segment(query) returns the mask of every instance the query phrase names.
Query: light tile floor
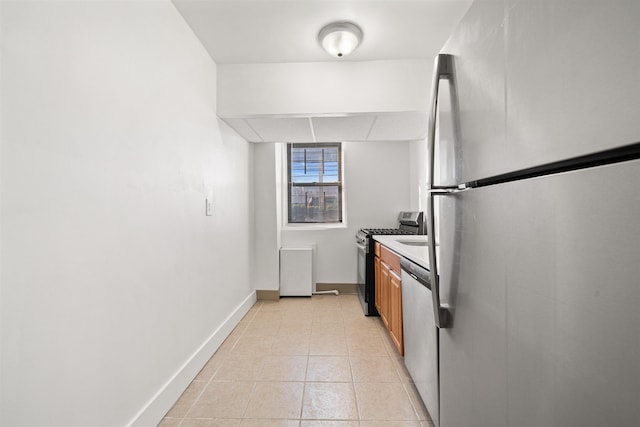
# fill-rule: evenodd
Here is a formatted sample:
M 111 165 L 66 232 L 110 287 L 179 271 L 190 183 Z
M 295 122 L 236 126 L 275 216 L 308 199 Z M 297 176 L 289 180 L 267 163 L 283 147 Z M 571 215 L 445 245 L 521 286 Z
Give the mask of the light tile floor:
M 249 426 L 316 427 L 424 427 L 433 426 L 401 359 L 379 317 L 364 317 L 356 295 L 318 295 L 310 298 L 283 298 L 277 302 L 260 301 L 255 304 L 201 371 L 158 426 L 165 427 L 245 427 Z

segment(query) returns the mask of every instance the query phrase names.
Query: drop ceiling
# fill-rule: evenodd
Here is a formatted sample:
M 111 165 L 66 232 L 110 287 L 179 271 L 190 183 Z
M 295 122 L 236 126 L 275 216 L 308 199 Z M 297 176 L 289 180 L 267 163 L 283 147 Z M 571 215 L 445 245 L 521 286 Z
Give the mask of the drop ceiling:
M 367 61 L 417 59 L 433 60 L 471 4 L 471 0 L 184 0 L 172 1 L 217 64 L 243 64 L 342 61 Z M 328 111 L 326 115 L 303 117 L 245 117 L 221 118 L 248 141 L 285 141 L 298 142 L 360 140 L 407 140 L 422 139 L 426 133 L 426 112 L 393 113 L 375 112 L 343 116 Z M 362 29 L 364 34 L 362 43 L 356 51 L 346 58 L 331 58 L 317 43 L 317 33 L 325 24 L 338 20 L 348 20 L 357 23 Z
M 290 117 L 259 117 L 237 118 L 223 118 L 224 121 L 249 142 L 274 142 L 283 141 L 295 143 L 314 142 L 347 141 L 408 141 L 426 138 L 427 128 L 427 115 L 423 112 L 404 112 L 402 113 L 368 114 L 340 116 Z

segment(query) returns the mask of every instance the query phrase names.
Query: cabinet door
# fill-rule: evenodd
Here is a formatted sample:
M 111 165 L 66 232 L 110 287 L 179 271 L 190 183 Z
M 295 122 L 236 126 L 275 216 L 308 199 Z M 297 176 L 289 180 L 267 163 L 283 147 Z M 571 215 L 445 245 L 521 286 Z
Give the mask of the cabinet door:
M 392 270 L 389 275 L 389 328 L 391 337 L 400 354 L 403 355 L 403 342 L 402 319 L 402 297 L 401 278 Z
M 375 296 L 374 301 L 375 299 L 375 306 L 379 313 L 381 312 L 381 271 L 380 273 L 381 267 L 381 263 L 380 258 L 376 256 L 374 259 L 374 268 L 375 286 L 374 290 Z
M 380 315 L 385 326 L 389 329 L 389 298 L 390 276 L 390 269 L 384 262 L 380 262 Z

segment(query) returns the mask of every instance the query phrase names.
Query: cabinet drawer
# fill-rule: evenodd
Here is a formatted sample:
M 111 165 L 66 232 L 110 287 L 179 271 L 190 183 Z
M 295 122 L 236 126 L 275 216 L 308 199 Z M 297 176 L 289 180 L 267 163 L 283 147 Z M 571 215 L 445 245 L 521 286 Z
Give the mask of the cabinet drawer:
M 384 246 L 380 245 L 380 257 L 382 261 L 388 265 L 390 269 L 394 271 L 398 276 L 401 274 L 400 257 L 396 254 Z
M 374 250 L 375 256 L 380 257 L 380 250 L 381 244 L 379 242 L 375 242 L 374 247 L 375 248 Z

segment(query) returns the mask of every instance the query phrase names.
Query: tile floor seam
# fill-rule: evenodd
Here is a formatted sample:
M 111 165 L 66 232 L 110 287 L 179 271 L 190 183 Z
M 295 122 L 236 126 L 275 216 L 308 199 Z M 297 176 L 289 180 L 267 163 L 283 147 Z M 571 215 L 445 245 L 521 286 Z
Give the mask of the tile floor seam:
M 353 389 L 353 393 L 355 398 L 355 402 L 357 418 L 358 422 L 362 419 L 362 414 L 361 416 L 359 401 L 357 392 L 355 387 L 355 383 L 353 381 L 351 384 L 351 388 Z M 353 378 L 353 371 L 352 373 L 352 380 Z
M 200 399 L 213 380 L 222 365 L 222 364 L 216 368 L 204 387 L 193 401 L 183 416 L 178 426 L 176 427 L 181 427 L 185 420 L 187 416 Z M 240 334 L 237 341 L 245 335 L 246 327 Z M 219 349 L 219 347 L 207 362 L 208 363 L 215 355 Z M 223 364 L 225 359 L 229 356 L 223 356 Z M 232 330 L 232 334 L 235 329 Z M 193 379 L 192 381 L 191 385 L 193 383 Z M 249 323 L 252 321 L 251 319 Z M 224 345 L 224 340 L 223 343 Z M 234 345 L 235 347 L 235 342 Z M 204 370 L 204 365 L 203 368 Z M 197 379 L 197 374 L 196 377 Z
M 300 408 L 298 420 L 299 420 L 298 424 L 300 425 L 301 423 L 304 407 L 305 396 L 307 384 L 307 381 L 306 381 L 309 364 L 309 356 L 307 356 L 307 367 L 305 371 L 305 380 L 303 384 L 302 396 L 302 400 Z
M 418 421 L 421 422 L 421 415 L 418 411 L 415 404 L 414 405 L 414 400 L 409 392 L 405 383 L 401 383 L 402 386 L 408 398 L 412 408 L 415 416 Z
M 250 321 L 247 326 L 234 345 L 230 351 L 234 349 L 239 340 L 245 336 L 246 331 L 250 325 L 254 322 L 257 315 L 262 309 L 265 303 L 262 303 Z M 253 385 L 246 402 L 241 419 L 244 419 L 252 396 L 255 391 L 256 387 L 256 381 L 253 381 Z M 212 381 L 215 376 L 215 374 L 212 378 Z M 229 357 L 229 355 L 226 356 Z
M 245 419 L 249 405 L 249 404 L 251 401 L 251 399 L 256 389 L 256 382 L 253 382 L 252 388 L 251 392 L 250 392 L 246 402 L 245 405 L 242 415 L 241 419 Z
M 357 392 L 355 388 L 355 377 L 353 368 L 352 357 L 350 353 L 348 357 L 348 358 L 351 374 L 353 392 L 355 397 L 356 407 L 356 412 L 358 417 L 358 421 L 360 421 L 361 417 L 360 408 L 358 404 L 358 396 Z
M 189 407 L 185 412 L 180 422 L 177 427 L 181 427 L 185 419 L 189 413 L 193 408 L 199 400 L 211 382 L 216 373 L 219 368 L 218 366 L 215 371 L 211 377 L 206 383 L 206 384 L 198 394 Z M 193 384 L 194 380 L 189 384 Z M 196 377 L 197 379 L 197 375 L 196 373 Z M 214 354 L 215 356 L 215 351 Z

